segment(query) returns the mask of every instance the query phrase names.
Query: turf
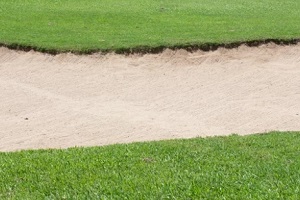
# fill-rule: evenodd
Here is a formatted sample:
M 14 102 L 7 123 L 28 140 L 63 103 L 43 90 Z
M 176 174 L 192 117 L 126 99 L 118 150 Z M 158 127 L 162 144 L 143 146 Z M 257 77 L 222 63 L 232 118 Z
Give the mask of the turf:
M 241 136 L 234 135 L 227 137 L 200 138 L 184 140 L 177 140 L 116 145 L 101 147 L 79 148 L 72 148 L 65 150 L 43 150 L 0 153 L 0 199 L 300 199 L 300 132 L 273 132 L 268 134 Z
M 85 52 L 93 50 L 101 50 L 101 51 L 148 47 L 152 48 L 168 46 L 189 46 L 203 44 L 213 44 L 255 40 L 300 38 L 300 5 L 299 0 L 254 0 L 250 1 L 240 0 L 184 0 L 146 0 L 142 1 L 134 0 L 121 0 L 117 1 L 107 0 L 79 0 L 75 1 L 67 0 L 1 0 L 0 5 L 0 43 L 13 47 L 16 46 L 33 47 L 39 50 L 74 51 Z

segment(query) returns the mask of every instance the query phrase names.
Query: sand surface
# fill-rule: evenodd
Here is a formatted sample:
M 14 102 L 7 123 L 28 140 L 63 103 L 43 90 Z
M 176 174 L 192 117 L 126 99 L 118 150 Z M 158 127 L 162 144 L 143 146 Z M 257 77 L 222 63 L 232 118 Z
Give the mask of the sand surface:
M 188 138 L 200 136 L 225 135 L 233 133 L 246 134 L 276 130 L 287 131 L 300 130 L 300 45 L 288 46 L 279 46 L 270 44 L 258 47 L 240 47 L 232 50 L 222 49 L 211 52 L 199 52 L 189 53 L 184 50 L 173 51 L 167 50 L 160 54 L 138 55 L 117 55 L 113 54 L 81 56 L 70 54 L 50 55 L 34 52 L 15 51 L 0 47 L 0 151 L 13 151 L 23 149 L 52 148 L 64 148 L 76 146 L 88 146 L 178 138 Z

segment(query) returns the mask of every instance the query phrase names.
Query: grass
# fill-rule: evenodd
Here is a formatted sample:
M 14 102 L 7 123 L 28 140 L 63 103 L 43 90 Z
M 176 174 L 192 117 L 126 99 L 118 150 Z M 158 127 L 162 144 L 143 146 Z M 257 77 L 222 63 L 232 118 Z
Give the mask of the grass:
M 234 135 L 227 137 L 197 138 L 193 139 L 138 143 L 100 147 L 82 148 L 72 148 L 64 150 L 42 150 L 0 153 L 0 199 L 273 199 L 300 199 L 300 132 L 273 132 L 268 134 L 241 136 Z
M 226 43 L 255 40 L 276 39 L 300 39 L 300 5 L 299 0 L 253 0 L 249 1 L 241 0 L 185 0 L 146 0 L 142 2 L 137 0 L 121 0 L 117 1 L 107 0 L 79 0 L 75 1 L 65 0 L 1 0 L 0 5 L 0 44 L 12 47 L 28 47 L 43 51 L 69 51 L 82 52 L 115 50 L 152 48 Z

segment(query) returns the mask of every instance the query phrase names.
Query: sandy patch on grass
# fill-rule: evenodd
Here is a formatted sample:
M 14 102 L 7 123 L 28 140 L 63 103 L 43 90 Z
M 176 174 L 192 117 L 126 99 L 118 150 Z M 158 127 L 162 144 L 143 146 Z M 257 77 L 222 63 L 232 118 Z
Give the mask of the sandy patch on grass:
M 63 148 L 77 146 L 86 146 L 177 138 L 188 138 L 200 136 L 223 135 L 234 133 L 245 134 L 275 130 L 300 130 L 300 45 L 290 46 L 278 46 L 270 44 L 259 47 L 250 48 L 243 46 L 237 49 L 228 50 L 222 49 L 212 52 L 201 52 L 189 53 L 183 50 L 174 51 L 168 50 L 160 54 L 138 55 L 101 55 L 79 56 L 71 54 L 62 54 L 55 56 L 32 52 L 21 52 L 0 48 L 0 151 L 10 151 L 22 149 L 53 148 Z

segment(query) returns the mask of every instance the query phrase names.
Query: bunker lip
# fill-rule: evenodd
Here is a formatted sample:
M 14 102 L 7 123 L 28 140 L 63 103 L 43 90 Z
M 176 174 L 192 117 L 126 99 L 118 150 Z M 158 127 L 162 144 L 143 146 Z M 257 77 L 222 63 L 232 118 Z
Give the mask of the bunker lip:
M 143 45 L 130 48 L 105 49 L 96 49 L 74 50 L 68 49 L 64 50 L 60 50 L 48 48 L 29 45 L 25 45 L 17 43 L 6 43 L 0 42 L 0 47 L 5 47 L 12 50 L 19 50 L 27 52 L 30 51 L 35 51 L 52 55 L 55 55 L 63 53 L 72 53 L 78 55 L 89 55 L 95 53 L 99 53 L 103 54 L 112 53 L 123 54 L 127 55 L 132 54 L 150 54 L 148 53 L 155 54 L 161 53 L 167 49 L 176 50 L 183 49 L 189 52 L 194 52 L 199 50 L 204 51 L 214 51 L 220 48 L 232 49 L 237 48 L 244 45 L 251 47 L 256 47 L 267 44 L 273 43 L 279 45 L 296 45 L 300 42 L 300 38 L 284 39 L 273 39 L 271 38 L 269 39 L 253 40 L 239 41 L 224 43 L 215 43 L 211 42 L 195 44 L 191 43 L 183 44 L 179 44 L 166 46 L 164 45 L 151 47 L 149 46 L 143 46 Z
M 243 45 L 233 49 L 220 48 L 215 51 L 196 51 L 192 53 L 182 49 L 176 50 L 168 49 L 158 54 L 131 54 L 127 55 L 111 53 L 104 55 L 100 53 L 89 55 L 77 55 L 70 53 L 51 55 L 32 51 L 28 52 L 11 50 L 0 47 L 0 151 L 13 151 L 25 149 L 64 148 L 78 146 L 94 146 L 143 141 L 148 141 L 168 139 L 202 137 L 218 135 L 263 133 L 274 130 L 283 131 L 293 131 L 300 130 L 300 80 L 300 44 L 286 46 L 269 43 L 255 47 L 248 47 Z

